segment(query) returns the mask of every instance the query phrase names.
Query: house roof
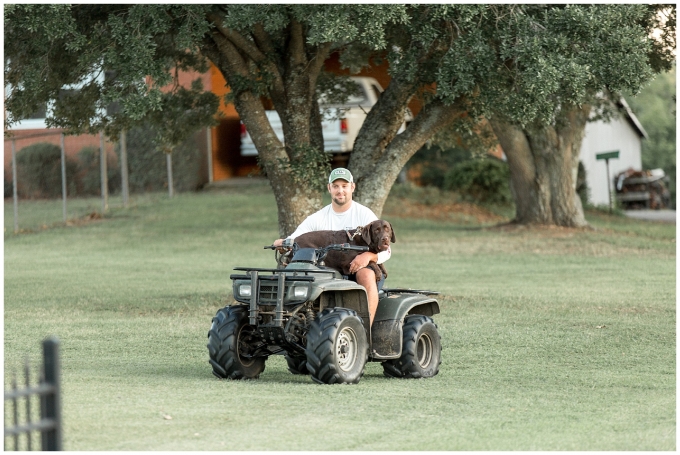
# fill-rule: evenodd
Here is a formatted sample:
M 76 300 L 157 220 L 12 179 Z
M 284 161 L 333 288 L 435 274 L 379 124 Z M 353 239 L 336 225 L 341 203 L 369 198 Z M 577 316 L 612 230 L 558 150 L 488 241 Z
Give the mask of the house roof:
M 621 97 L 618 104 L 626 111 L 626 120 L 629 122 L 642 138 L 648 139 L 649 138 L 647 133 L 639 121 L 626 101 L 623 97 Z

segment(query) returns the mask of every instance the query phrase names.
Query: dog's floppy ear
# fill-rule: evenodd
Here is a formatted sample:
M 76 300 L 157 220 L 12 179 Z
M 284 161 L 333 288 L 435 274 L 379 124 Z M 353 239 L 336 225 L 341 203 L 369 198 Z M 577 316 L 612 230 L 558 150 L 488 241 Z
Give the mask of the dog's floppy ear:
M 362 228 L 362 238 L 366 244 L 370 246 L 371 244 L 371 224 L 368 224 Z
M 394 243 L 396 242 L 396 239 L 393 227 L 392 227 L 391 223 L 387 222 L 386 222 L 390 229 L 391 233 L 391 242 Z

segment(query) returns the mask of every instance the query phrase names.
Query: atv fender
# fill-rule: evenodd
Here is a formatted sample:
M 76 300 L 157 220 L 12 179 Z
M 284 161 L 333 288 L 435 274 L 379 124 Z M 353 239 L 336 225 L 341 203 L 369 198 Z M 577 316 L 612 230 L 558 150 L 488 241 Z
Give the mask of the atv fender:
M 326 308 L 339 307 L 355 310 L 362 320 L 367 332 L 367 336 L 370 340 L 370 328 L 367 293 L 364 287 L 351 280 L 334 280 L 325 282 L 319 282 L 309 299 L 312 300 L 320 299 L 320 312 Z
M 431 316 L 440 312 L 437 300 L 431 297 L 421 294 L 402 293 L 388 295 L 380 299 L 371 330 L 372 342 L 372 351 L 371 355 L 375 360 L 393 359 L 401 356 L 403 338 L 402 334 L 404 319 L 407 315 L 416 314 Z

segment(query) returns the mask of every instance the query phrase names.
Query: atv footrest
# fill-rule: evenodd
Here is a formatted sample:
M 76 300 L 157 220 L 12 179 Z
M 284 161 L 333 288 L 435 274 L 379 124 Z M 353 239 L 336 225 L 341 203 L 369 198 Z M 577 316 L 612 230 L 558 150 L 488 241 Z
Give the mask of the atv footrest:
M 383 288 L 383 291 L 388 294 L 399 294 L 408 293 L 415 294 L 434 295 L 438 295 L 441 293 L 437 291 L 425 290 L 409 289 L 403 288 Z

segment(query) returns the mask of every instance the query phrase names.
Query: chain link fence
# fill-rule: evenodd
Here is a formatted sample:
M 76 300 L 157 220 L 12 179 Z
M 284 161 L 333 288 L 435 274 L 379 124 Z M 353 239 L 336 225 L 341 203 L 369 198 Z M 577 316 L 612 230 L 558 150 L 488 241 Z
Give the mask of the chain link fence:
M 5 234 L 36 231 L 58 224 L 67 225 L 78 220 L 102 217 L 111 206 L 125 208 L 129 207 L 131 194 L 166 190 L 171 199 L 175 191 L 194 190 L 212 180 L 212 129 L 202 130 L 176 149 L 171 156 L 155 151 L 147 131 L 140 129 L 122 133 L 118 141 L 109 144 L 100 133 L 98 148 L 91 145 L 75 150 L 73 144 L 67 149 L 65 137 L 60 131 L 49 131 L 6 137 L 4 142 L 9 145 L 11 156 L 5 170 Z

